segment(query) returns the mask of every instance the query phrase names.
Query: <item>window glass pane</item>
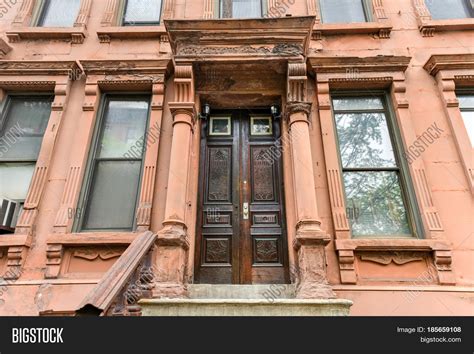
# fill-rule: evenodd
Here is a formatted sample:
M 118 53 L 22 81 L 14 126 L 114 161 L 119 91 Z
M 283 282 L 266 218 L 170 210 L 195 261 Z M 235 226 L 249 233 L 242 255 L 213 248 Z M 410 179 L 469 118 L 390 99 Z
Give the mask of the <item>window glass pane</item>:
M 466 129 L 471 142 L 471 144 L 474 148 L 474 111 L 463 111 L 462 114 L 463 119 L 464 123 Z
M 132 24 L 135 22 L 144 23 L 157 23 L 160 21 L 161 9 L 161 0 L 128 0 L 127 5 L 124 16 L 124 22 L 128 24 Z
M 251 134 L 254 135 L 272 135 L 272 122 L 271 118 L 252 118 L 251 121 Z
M 103 124 L 103 132 L 100 140 L 98 157 L 103 158 L 125 158 L 131 155 L 130 153 L 134 152 L 133 156 L 138 156 L 138 153 L 143 152 L 143 147 L 140 152 L 135 152 L 137 144 L 140 145 L 140 141 L 144 140 L 145 129 L 148 115 L 148 101 L 142 100 L 132 101 L 123 101 L 113 100 L 108 102 L 105 120 Z M 131 150 L 133 145 L 133 151 Z
M 217 117 L 211 117 L 210 131 L 210 135 L 231 135 L 231 119 L 226 117 L 221 118 Z
M 378 110 L 384 109 L 383 103 L 381 98 L 377 97 L 339 97 L 333 99 L 333 106 L 334 110 L 366 110 L 373 109 Z
M 385 114 L 381 113 L 351 113 L 335 114 L 337 132 L 338 136 L 341 159 L 344 168 L 355 167 L 396 167 L 396 162 L 386 120 Z
M 460 104 L 460 107 L 461 109 L 466 108 L 473 108 L 474 110 L 474 95 L 458 95 L 458 99 Z
M 397 172 L 344 172 L 344 180 L 346 192 L 347 210 L 347 215 L 351 223 L 353 236 L 392 236 L 396 235 L 411 236 L 406 210 L 403 199 Z
M 262 17 L 262 9 L 261 0 L 232 0 L 232 18 L 258 18 Z
M 47 0 L 44 6 L 43 11 L 42 18 L 41 16 L 40 26 L 47 27 L 73 27 L 75 21 L 79 11 L 80 5 L 81 0 Z
M 131 229 L 133 225 L 137 198 L 141 166 L 141 162 L 125 161 L 98 161 L 96 167 L 94 183 L 91 189 L 91 193 L 85 221 L 84 222 L 84 229 Z
M 424 0 L 430 12 L 433 19 L 451 19 L 466 18 L 471 17 L 468 9 L 465 0 Z
M 322 21 L 325 23 L 341 23 L 362 22 L 366 22 L 366 18 L 365 14 L 362 0 L 320 0 L 321 9 L 322 15 Z
M 22 200 L 26 199 L 27 194 L 36 163 L 0 163 L 0 198 L 4 198 L 14 200 Z
M 47 126 L 51 111 L 51 100 L 42 98 L 32 99 L 28 99 L 12 98 L 9 107 L 4 127 L 1 134 L 0 143 L 0 159 L 32 160 L 36 160 L 39 152 L 43 136 Z

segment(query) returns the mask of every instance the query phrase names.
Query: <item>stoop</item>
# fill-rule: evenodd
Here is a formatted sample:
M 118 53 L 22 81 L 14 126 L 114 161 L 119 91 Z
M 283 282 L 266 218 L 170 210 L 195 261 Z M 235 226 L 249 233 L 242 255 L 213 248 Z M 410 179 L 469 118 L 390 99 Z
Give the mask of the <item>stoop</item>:
M 196 284 L 188 286 L 189 298 L 171 299 L 144 299 L 139 302 L 143 316 L 290 316 L 348 316 L 352 301 L 344 299 L 295 299 L 295 289 L 293 285 L 281 284 L 261 285 L 218 285 Z

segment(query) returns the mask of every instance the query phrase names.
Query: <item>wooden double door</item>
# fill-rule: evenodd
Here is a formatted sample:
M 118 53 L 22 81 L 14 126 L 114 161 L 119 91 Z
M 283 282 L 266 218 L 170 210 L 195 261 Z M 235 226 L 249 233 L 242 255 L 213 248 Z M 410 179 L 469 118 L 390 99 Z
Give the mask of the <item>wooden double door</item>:
M 283 201 L 283 182 L 281 170 L 281 161 L 282 147 L 280 136 L 280 122 L 273 119 L 269 110 L 236 110 L 214 113 L 203 127 L 201 146 L 200 187 L 195 265 L 195 282 L 215 284 L 288 283 L 288 252 L 285 228 L 285 217 Z

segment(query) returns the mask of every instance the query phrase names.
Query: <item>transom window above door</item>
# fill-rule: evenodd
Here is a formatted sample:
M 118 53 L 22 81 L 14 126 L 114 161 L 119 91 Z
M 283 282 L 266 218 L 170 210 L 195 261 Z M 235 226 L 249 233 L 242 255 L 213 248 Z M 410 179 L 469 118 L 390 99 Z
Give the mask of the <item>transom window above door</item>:
M 220 18 L 258 18 L 263 17 L 264 11 L 264 7 L 263 0 L 220 0 L 220 11 L 219 9 Z
M 433 19 L 458 19 L 474 17 L 474 11 L 473 6 L 471 0 L 425 0 L 425 3 L 430 12 Z
M 123 14 L 123 26 L 150 25 L 156 25 L 160 23 L 160 20 L 162 8 L 162 0 L 125 0 Z
M 322 20 L 323 23 L 343 23 L 366 22 L 370 19 L 369 12 L 370 6 L 368 1 L 364 0 L 319 0 Z
M 40 27 L 73 27 L 81 4 L 81 0 L 45 0 L 41 2 L 40 12 L 40 16 L 38 18 L 37 25 Z

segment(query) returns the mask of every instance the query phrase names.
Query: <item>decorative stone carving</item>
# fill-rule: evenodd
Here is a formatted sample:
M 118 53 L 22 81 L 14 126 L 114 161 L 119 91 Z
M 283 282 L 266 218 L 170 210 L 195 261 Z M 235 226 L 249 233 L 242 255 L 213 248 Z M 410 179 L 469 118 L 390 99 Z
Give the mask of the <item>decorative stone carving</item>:
M 76 19 L 74 25 L 74 27 L 84 27 L 88 24 L 87 23 L 89 17 L 92 4 L 92 0 L 81 0 L 81 5 Z M 73 43 L 74 41 L 74 36 L 73 38 Z
M 4 40 L 0 38 L 0 58 L 2 58 L 9 53 L 12 49 L 12 47 L 7 44 Z
M 191 20 L 187 21 L 165 20 L 172 51 L 178 61 L 182 58 L 188 61 L 202 60 L 202 56 L 211 57 L 219 61 L 233 57 L 239 58 L 244 57 L 276 56 L 282 58 L 300 59 L 305 55 L 308 48 L 314 19 L 310 17 L 283 17 L 265 21 L 258 19 L 247 19 L 239 21 L 204 20 Z
M 89 261 L 93 261 L 97 259 L 106 260 L 119 257 L 123 253 L 123 249 L 108 249 L 110 248 L 102 249 L 86 248 L 82 247 L 84 248 L 79 248 L 73 251 L 72 257 L 84 259 Z
M 115 25 L 115 21 L 118 16 L 118 14 L 119 4 L 120 0 L 107 0 L 107 4 L 104 12 L 102 17 L 101 24 L 103 27 L 107 27 Z
M 435 266 L 438 272 L 438 277 L 440 284 L 450 285 L 454 285 L 456 283 L 456 279 L 454 273 L 452 269 L 452 254 L 451 250 L 438 250 L 434 252 L 434 260 Z
M 210 19 L 214 18 L 214 14 L 215 10 L 214 7 L 215 1 L 213 0 L 205 0 L 204 5 L 204 11 L 203 18 L 206 19 Z
M 393 262 L 398 265 L 403 265 L 412 262 L 423 261 L 424 259 L 423 255 L 419 252 L 406 252 L 395 251 L 391 252 L 381 252 L 373 253 L 375 252 L 360 253 L 360 259 L 364 261 L 368 261 L 385 265 L 387 265 Z
M 31 17 L 33 10 L 35 2 L 35 0 L 24 0 L 21 5 L 16 15 L 12 24 L 14 26 L 26 26 L 28 21 L 32 18 Z
M 288 63 L 288 77 L 287 98 L 288 102 L 306 102 L 307 90 L 306 62 L 296 62 L 294 63 Z
M 152 87 L 152 97 L 149 129 L 146 136 L 147 149 L 145 155 L 145 164 L 137 213 L 137 230 L 142 231 L 149 230 L 151 225 L 151 215 L 153 199 L 155 188 L 155 181 L 159 148 L 161 137 L 162 114 L 165 88 L 163 83 L 154 83 Z
M 404 141 L 414 141 L 416 137 L 408 109 L 409 105 L 406 95 L 405 73 L 410 61 L 409 57 L 394 56 L 361 58 L 347 57 L 322 58 L 315 56 L 308 59 L 316 74 L 318 104 L 325 156 L 332 215 L 335 231 L 336 242 L 350 241 L 350 232 L 343 195 L 342 173 L 340 169 L 336 134 L 331 110 L 330 93 L 330 88 L 390 88 L 392 100 L 401 130 L 404 135 Z M 437 209 L 434 205 L 426 178 L 423 160 L 418 158 L 411 166 L 418 199 L 420 203 L 425 229 L 428 233 L 427 237 L 434 239 L 443 239 L 443 229 Z M 357 280 L 354 264 L 354 249 L 343 247 L 337 247 L 338 251 L 341 280 L 343 284 L 355 284 Z M 384 252 L 389 250 L 392 245 L 390 240 L 368 240 L 368 245 L 381 243 L 382 245 L 371 253 L 373 261 Z M 402 253 L 413 251 L 410 247 L 393 250 Z
M 268 55 L 283 56 L 299 55 L 303 50 L 300 45 L 282 44 L 271 47 L 269 46 L 261 46 L 257 47 L 249 46 L 225 47 L 207 47 L 191 44 L 180 46 L 179 47 L 176 55 L 185 56 L 215 55 L 238 54 Z
M 153 297 L 185 297 L 187 293 L 187 268 L 189 244 L 185 219 L 187 201 L 186 190 L 183 185 L 187 186 L 187 180 L 189 176 L 190 160 L 191 154 L 190 150 L 196 111 L 194 101 L 194 77 L 192 65 L 176 65 L 175 70 L 175 93 L 174 102 L 168 103 L 173 117 L 173 136 L 170 161 L 170 173 L 168 179 L 168 188 L 163 229 L 158 233 L 157 244 L 157 252 L 155 260 L 155 265 L 157 272 L 153 293 Z M 178 180 L 175 176 L 183 176 Z
M 298 253 L 298 265 L 297 298 L 337 298 L 327 280 L 326 269 L 326 260 L 325 247 L 330 241 L 329 236 L 321 231 L 320 224 L 315 222 L 300 222 L 297 226 L 297 231 L 293 246 Z
M 304 113 L 304 117 L 303 119 L 304 121 L 308 121 L 308 117 L 310 117 L 311 113 L 311 103 L 305 102 L 291 102 L 287 104 L 286 108 L 286 112 L 287 118 L 289 122 L 293 122 L 295 120 L 291 120 L 291 116 L 296 114 L 297 113 Z
M 163 0 L 163 11 L 162 18 L 164 19 L 168 19 L 173 18 L 173 13 L 175 6 L 175 0 Z
M 474 54 L 468 53 L 463 54 L 432 55 L 429 60 L 425 63 L 424 68 L 430 74 L 435 77 L 444 105 L 444 110 L 447 115 L 453 138 L 461 160 L 470 191 L 474 196 L 474 169 L 472 157 L 472 146 L 468 135 L 465 128 L 459 107 L 459 102 L 456 95 L 456 89 L 459 85 L 463 87 L 472 85 L 474 81 Z
M 286 111 L 290 133 L 290 139 L 292 154 L 294 156 L 292 166 L 293 170 L 297 220 L 296 229 L 296 237 L 293 243 L 293 247 L 297 252 L 297 264 L 299 270 L 297 276 L 297 298 L 334 298 L 335 295 L 328 283 L 326 273 L 326 264 L 325 247 L 330 241 L 329 236 L 322 230 L 317 208 L 312 157 L 308 148 L 310 144 L 309 129 L 309 118 L 311 114 L 311 103 L 305 102 L 307 95 L 307 87 L 306 64 L 302 62 L 288 63 L 287 92 L 288 101 Z M 306 188 L 297 188 L 302 185 Z
M 7 60 L 0 60 L 0 69 L 3 75 L 8 75 L 6 74 L 23 76 L 28 75 L 56 75 L 69 76 L 70 72 L 80 70 L 75 61 L 41 61 L 23 60 L 19 61 Z
M 11 246 L 8 248 L 7 259 L 7 268 L 3 276 L 4 280 L 17 280 L 21 275 L 22 271 L 22 267 L 24 263 L 29 246 L 25 245 L 21 245 L 19 246 Z
M 63 246 L 60 244 L 49 244 L 47 248 L 46 255 L 47 258 L 46 263 L 45 279 L 57 278 L 59 274 L 61 266 L 63 256 L 64 252 Z

